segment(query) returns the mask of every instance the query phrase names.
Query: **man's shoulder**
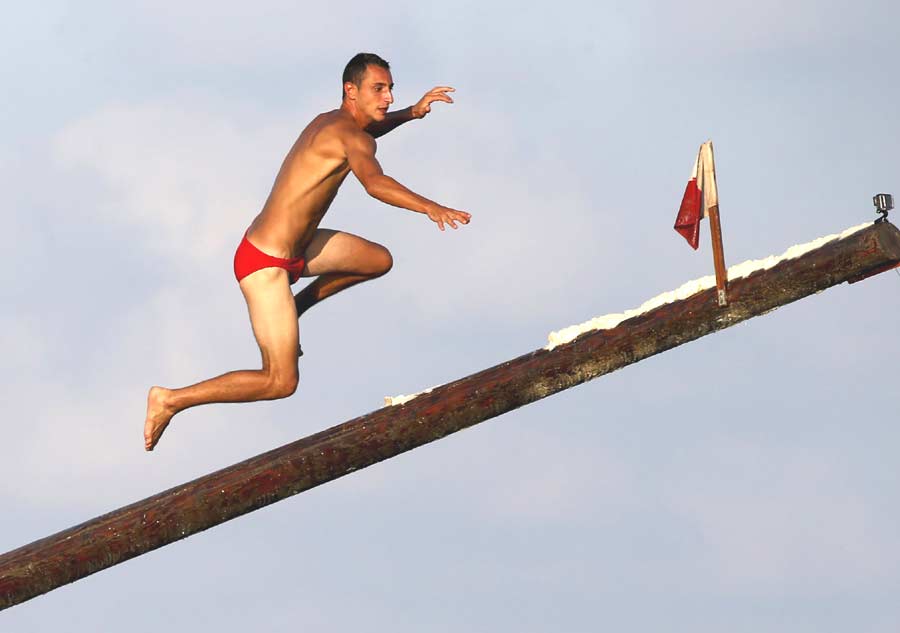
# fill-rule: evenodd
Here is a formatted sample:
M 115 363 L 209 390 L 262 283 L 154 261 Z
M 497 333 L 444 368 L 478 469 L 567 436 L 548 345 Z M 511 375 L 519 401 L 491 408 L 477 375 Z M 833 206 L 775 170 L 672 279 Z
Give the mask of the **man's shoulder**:
M 352 118 L 343 113 L 339 108 L 319 115 L 308 125 L 305 131 L 314 135 L 317 139 L 330 141 L 334 140 L 344 143 L 349 141 L 360 142 L 370 142 L 374 140 L 372 136 L 357 126 Z

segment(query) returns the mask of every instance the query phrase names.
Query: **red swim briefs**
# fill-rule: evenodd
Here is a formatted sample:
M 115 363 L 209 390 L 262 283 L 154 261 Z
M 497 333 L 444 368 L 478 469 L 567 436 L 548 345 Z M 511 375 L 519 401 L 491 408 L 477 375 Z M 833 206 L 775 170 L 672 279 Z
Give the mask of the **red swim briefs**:
M 234 273 L 238 282 L 250 274 L 264 268 L 276 267 L 285 269 L 289 275 L 289 283 L 293 284 L 299 279 L 305 266 L 305 261 L 303 257 L 285 259 L 269 255 L 261 251 L 248 240 L 245 234 L 235 254 L 234 261 Z

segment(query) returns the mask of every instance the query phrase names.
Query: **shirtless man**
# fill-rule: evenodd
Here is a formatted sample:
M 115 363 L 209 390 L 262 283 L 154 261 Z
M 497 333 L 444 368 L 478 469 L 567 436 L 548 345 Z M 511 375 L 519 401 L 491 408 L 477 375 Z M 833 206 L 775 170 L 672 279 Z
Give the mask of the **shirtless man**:
M 375 155 L 375 138 L 410 120 L 423 118 L 436 100 L 453 104 L 448 86 L 435 87 L 409 108 L 387 114 L 393 99 L 393 82 L 388 63 L 376 55 L 361 53 L 353 57 L 344 69 L 342 107 L 317 116 L 302 132 L 285 159 L 262 211 L 252 222 L 234 257 L 235 274 L 248 306 L 251 325 L 262 356 L 262 369 L 233 371 L 182 389 L 150 388 L 144 430 L 145 450 L 153 450 L 175 413 L 197 405 L 218 402 L 244 402 L 284 398 L 294 393 L 298 384 L 299 316 L 315 304 L 353 285 L 384 275 L 392 266 L 392 256 L 385 247 L 348 233 L 318 227 L 341 185 L 351 170 L 371 196 L 385 203 L 427 215 L 441 229 L 469 223 L 470 214 L 440 205 L 415 193 L 383 173 Z M 290 287 L 299 277 L 318 277 L 294 296 Z

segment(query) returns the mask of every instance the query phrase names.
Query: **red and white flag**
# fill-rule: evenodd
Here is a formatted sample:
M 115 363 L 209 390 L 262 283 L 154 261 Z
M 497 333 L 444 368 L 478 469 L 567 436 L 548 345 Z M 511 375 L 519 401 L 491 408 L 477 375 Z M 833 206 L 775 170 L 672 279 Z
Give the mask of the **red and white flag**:
M 712 142 L 708 141 L 701 146 L 681 203 L 674 227 L 676 231 L 682 235 L 695 250 L 699 247 L 699 230 L 700 220 L 706 216 L 709 208 L 718 205 L 718 201 L 713 150 Z

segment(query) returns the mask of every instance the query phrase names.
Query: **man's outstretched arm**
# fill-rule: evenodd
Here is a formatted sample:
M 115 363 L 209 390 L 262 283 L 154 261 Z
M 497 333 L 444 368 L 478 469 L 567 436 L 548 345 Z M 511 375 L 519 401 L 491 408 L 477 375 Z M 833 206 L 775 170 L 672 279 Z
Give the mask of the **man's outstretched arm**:
M 438 224 L 439 229 L 443 231 L 445 223 L 454 229 L 458 228 L 456 222 L 468 224 L 471 217 L 469 213 L 446 207 L 428 199 L 410 190 L 389 176 L 385 175 L 375 156 L 375 140 L 370 136 L 357 132 L 344 141 L 350 168 L 370 195 L 385 203 L 428 215 L 430 219 Z
M 373 137 L 377 138 L 389 132 L 400 125 L 414 119 L 424 118 L 431 110 L 431 104 L 435 101 L 442 101 L 448 103 L 453 103 L 452 98 L 445 93 L 456 91 L 450 86 L 438 86 L 429 91 L 414 105 L 395 112 L 389 112 L 384 120 L 372 123 L 364 129 Z
M 388 113 L 382 121 L 373 122 L 366 127 L 365 131 L 375 138 L 377 138 L 389 132 L 400 125 L 419 117 L 412 116 L 413 107 L 411 106 L 401 110 Z

